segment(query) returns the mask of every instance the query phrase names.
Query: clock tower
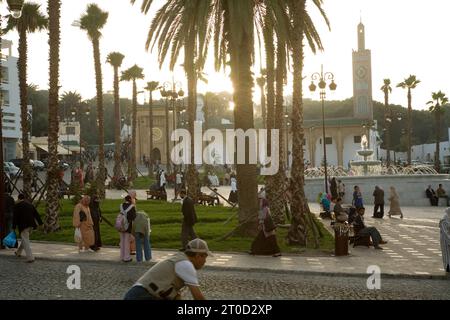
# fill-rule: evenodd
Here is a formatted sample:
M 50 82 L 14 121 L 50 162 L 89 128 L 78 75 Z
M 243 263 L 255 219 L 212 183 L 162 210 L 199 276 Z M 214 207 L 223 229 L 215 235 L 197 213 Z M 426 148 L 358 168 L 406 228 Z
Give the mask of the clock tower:
M 371 61 L 371 51 L 365 48 L 365 28 L 361 21 L 357 26 L 358 42 L 358 50 L 353 52 L 353 85 L 354 117 L 360 119 L 368 119 L 373 120 L 372 86 Z

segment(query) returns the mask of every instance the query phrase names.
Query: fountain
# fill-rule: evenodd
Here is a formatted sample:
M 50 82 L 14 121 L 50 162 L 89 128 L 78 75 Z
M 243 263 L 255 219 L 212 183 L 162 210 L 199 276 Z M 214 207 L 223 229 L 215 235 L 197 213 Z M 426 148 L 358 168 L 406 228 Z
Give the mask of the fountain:
M 366 135 L 363 135 L 361 139 L 361 149 L 357 151 L 358 155 L 362 157 L 364 160 L 351 161 L 351 166 L 356 175 L 362 176 L 375 175 L 380 174 L 381 170 L 381 161 L 377 160 L 369 160 L 367 159 L 373 155 L 374 151 L 368 147 L 368 141 Z

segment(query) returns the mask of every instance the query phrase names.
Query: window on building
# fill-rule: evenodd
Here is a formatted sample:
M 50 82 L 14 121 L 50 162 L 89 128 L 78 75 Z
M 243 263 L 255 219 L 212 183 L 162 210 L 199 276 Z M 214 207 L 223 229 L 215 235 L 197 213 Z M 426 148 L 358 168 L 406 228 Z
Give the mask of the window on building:
M 361 142 L 361 136 L 354 136 L 354 143 L 356 144 L 360 144 Z
M 69 135 L 74 135 L 75 133 L 75 127 L 66 127 L 66 134 Z
M 9 97 L 9 92 L 4 90 L 2 90 L 3 102 L 3 103 L 5 106 L 9 106 L 10 102 Z
M 1 73 L 2 79 L 1 78 L 2 82 L 3 83 L 7 84 L 9 81 L 8 72 L 8 68 L 4 67 L 2 67 L 1 69 L 2 75 Z
M 325 140 L 325 144 L 327 145 L 331 145 L 332 143 L 332 137 L 326 137 Z

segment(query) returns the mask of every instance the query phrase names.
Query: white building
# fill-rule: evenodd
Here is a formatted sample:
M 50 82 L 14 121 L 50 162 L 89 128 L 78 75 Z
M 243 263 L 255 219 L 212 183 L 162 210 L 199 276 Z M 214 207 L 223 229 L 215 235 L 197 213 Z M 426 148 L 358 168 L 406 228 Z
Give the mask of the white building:
M 1 66 L 2 78 L 1 89 L 3 97 L 3 121 L 2 125 L 3 141 L 3 148 L 4 160 L 9 160 L 15 158 L 17 154 L 16 151 L 17 142 L 21 139 L 20 108 L 19 85 L 17 64 L 18 58 L 12 56 L 12 41 L 2 39 L 2 53 Z

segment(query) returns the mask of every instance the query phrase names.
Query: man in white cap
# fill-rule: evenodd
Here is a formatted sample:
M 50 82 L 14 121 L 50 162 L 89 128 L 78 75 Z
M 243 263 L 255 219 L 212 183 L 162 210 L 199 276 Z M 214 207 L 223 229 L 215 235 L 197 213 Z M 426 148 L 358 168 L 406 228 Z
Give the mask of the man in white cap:
M 208 255 L 212 255 L 207 244 L 204 240 L 197 238 L 188 243 L 184 252 L 179 252 L 167 259 L 159 262 L 151 268 L 141 277 L 137 281 L 124 297 L 125 300 L 176 300 L 181 298 L 181 291 L 186 285 L 190 290 L 192 297 L 196 300 L 206 300 L 200 289 L 197 273 L 205 264 Z
M 440 241 L 442 253 L 443 264 L 444 268 L 447 273 L 450 273 L 450 207 L 448 207 L 445 211 L 444 217 L 440 220 L 439 226 L 440 228 Z

